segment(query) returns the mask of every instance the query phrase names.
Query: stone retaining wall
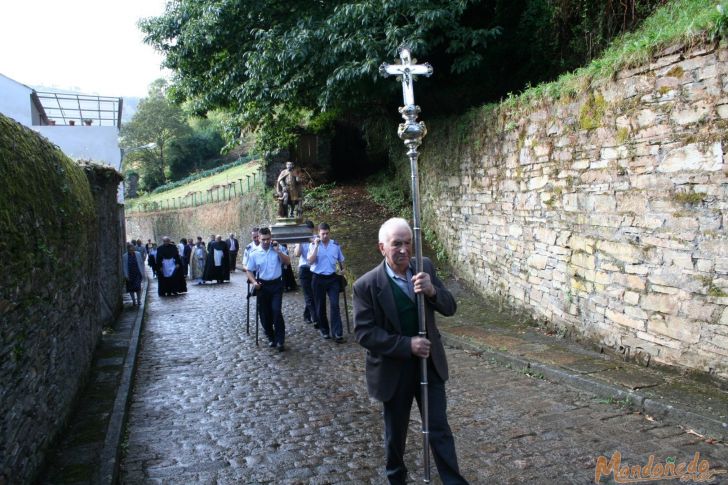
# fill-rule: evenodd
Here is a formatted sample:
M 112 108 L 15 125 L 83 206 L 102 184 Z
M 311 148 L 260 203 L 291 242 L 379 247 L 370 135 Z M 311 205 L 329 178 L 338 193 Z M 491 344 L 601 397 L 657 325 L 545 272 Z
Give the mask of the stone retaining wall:
M 710 45 L 688 49 L 678 46 L 665 51 L 649 65 L 620 72 L 614 79 L 594 84 L 570 99 L 508 109 L 504 106 L 472 113 L 461 119 L 429 122 L 430 132 L 422 147 L 421 187 L 425 225 L 434 231 L 451 256 L 457 272 L 485 294 L 498 295 L 542 319 L 647 364 L 656 362 L 705 372 L 723 379 L 728 378 L 728 173 L 724 156 L 728 119 L 728 50 Z
M 100 337 L 103 325 L 115 316 L 121 305 L 120 244 L 121 234 L 116 192 L 121 175 L 112 168 L 93 164 L 76 164 L 42 136 L 0 114 L 0 234 L 0 252 L 3 258 L 3 270 L 0 274 L 0 476 L 0 483 L 29 483 L 38 472 L 49 444 L 62 428 L 78 391 L 87 377 L 94 349 Z
M 236 233 L 241 244 L 248 244 L 250 237 L 250 230 L 253 226 L 270 224 L 276 217 L 271 212 L 274 207 L 272 196 L 261 192 L 248 192 L 242 197 L 223 202 L 207 204 L 192 208 L 155 212 L 126 214 L 126 227 L 127 239 L 142 239 L 143 243 L 150 239 L 160 244 L 162 237 L 169 236 L 176 241 L 182 238 L 202 236 L 206 243 L 210 234 L 221 234 L 225 240 L 231 232 Z M 242 251 L 238 256 L 242 257 Z

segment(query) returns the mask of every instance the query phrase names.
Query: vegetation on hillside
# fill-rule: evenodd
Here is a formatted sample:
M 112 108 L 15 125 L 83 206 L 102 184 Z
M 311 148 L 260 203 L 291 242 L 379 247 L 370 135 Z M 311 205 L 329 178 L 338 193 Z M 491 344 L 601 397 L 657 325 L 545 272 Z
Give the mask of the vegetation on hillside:
M 126 199 L 125 204 L 128 211 L 139 210 L 151 210 L 162 207 L 191 206 L 219 199 L 224 199 L 246 193 L 252 190 L 261 183 L 260 164 L 248 157 L 244 157 L 234 162 L 191 175 L 179 181 L 167 184 L 152 192 L 133 199 Z
M 147 97 L 142 99 L 132 119 L 121 128 L 122 146 L 125 151 L 124 168 L 127 175 L 133 171 L 140 175 L 140 193 L 149 192 L 184 178 L 191 174 L 225 163 L 220 153 L 225 145 L 220 126 L 221 115 L 214 113 L 204 119 L 188 115 L 183 108 L 171 102 L 166 96 L 167 82 L 161 79 L 153 82 Z

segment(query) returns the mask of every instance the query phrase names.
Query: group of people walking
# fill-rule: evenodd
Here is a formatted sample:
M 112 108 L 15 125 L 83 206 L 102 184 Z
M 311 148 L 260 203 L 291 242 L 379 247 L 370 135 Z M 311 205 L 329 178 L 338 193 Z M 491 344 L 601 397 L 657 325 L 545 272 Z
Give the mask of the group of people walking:
M 426 257 L 418 274 L 412 256 L 412 230 L 405 219 L 394 218 L 385 222 L 379 230 L 379 249 L 384 259 L 382 263 L 358 279 L 354 286 L 354 320 L 356 341 L 366 349 L 366 380 L 370 396 L 382 402 L 383 409 L 387 480 L 392 484 L 407 483 L 407 469 L 404 462 L 405 447 L 411 409 L 414 399 L 421 408 L 423 402 L 419 360 L 426 359 L 428 372 L 429 445 L 442 482 L 448 484 L 468 484 L 460 473 L 452 433 L 447 420 L 445 382 L 448 378 L 448 367 L 443 344 L 435 322 L 435 312 L 448 316 L 456 313 L 455 299 L 436 276 L 434 266 Z M 199 236 L 194 244 L 189 240 L 181 239 L 179 248 L 166 236 L 158 249 L 149 240 L 148 247 L 139 249 L 141 241 L 129 243 L 123 261 L 127 290 L 134 294 L 131 299 L 138 305 L 140 285 L 144 276 L 143 259 L 145 254 L 158 279 L 160 295 L 186 291 L 185 276 L 189 265 L 190 276 L 202 284 L 206 281 L 227 281 L 234 270 L 239 244 L 232 233 L 226 242 L 219 236 L 212 236 L 206 245 Z M 316 226 L 307 220 L 311 233 L 310 241 L 295 245 L 293 255 L 299 258 L 298 272 L 305 302 L 302 319 L 316 328 L 323 339 L 344 342 L 339 305 L 344 258 L 340 245 L 330 237 L 330 226 L 324 222 Z M 286 247 L 273 239 L 270 228 L 253 228 L 250 242 L 243 250 L 242 264 L 248 283 L 248 298 L 254 296 L 262 325 L 270 347 L 285 351 L 285 324 L 282 313 L 282 296 L 287 285 L 284 281 L 285 268 L 291 268 L 291 257 Z M 424 294 L 425 336 L 419 335 L 417 294 Z
M 127 251 L 123 256 L 123 270 L 127 292 L 131 294 L 133 304 L 139 304 L 140 300 L 141 282 L 145 279 L 144 263 L 145 259 L 158 283 L 158 296 L 169 296 L 187 292 L 187 279 L 196 280 L 199 286 L 210 280 L 222 283 L 230 280 L 230 272 L 234 272 L 240 247 L 234 233 L 231 233 L 228 239 L 223 241 L 220 235 L 212 235 L 206 244 L 200 236 L 193 238 L 183 238 L 176 244 L 166 235 L 159 246 L 150 240 L 143 246 L 140 239 L 127 243 Z
M 344 341 L 339 305 L 339 295 L 342 275 L 336 271 L 343 272 L 344 256 L 338 243 L 330 238 L 330 226 L 325 223 L 318 224 L 318 234 L 312 221 L 305 221 L 312 233 L 309 242 L 297 244 L 293 250 L 294 256 L 299 258 L 299 281 L 303 290 L 305 303 L 303 318 L 305 322 L 313 325 L 324 339 L 333 339 L 340 344 Z M 251 242 L 246 246 L 243 256 L 243 267 L 246 271 L 251 295 L 256 296 L 256 304 L 264 331 L 270 346 L 281 351 L 285 350 L 285 323 L 282 313 L 282 298 L 284 290 L 289 286 L 285 273 L 291 266 L 291 257 L 287 247 L 273 240 L 269 228 L 253 228 L 251 235 Z M 329 302 L 330 325 L 326 309 L 326 299 L 328 295 Z

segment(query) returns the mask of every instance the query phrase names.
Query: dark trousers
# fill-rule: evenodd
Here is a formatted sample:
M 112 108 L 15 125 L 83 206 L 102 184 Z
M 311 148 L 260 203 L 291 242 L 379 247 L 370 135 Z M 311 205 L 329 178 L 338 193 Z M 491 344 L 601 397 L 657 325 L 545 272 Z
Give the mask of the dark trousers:
M 285 324 L 282 315 L 282 306 L 283 282 L 279 279 L 261 283 L 261 288 L 257 290 L 256 301 L 262 326 L 269 341 L 277 344 L 283 345 L 285 340 Z
M 312 284 L 314 303 L 318 323 L 320 331 L 325 334 L 331 334 L 335 337 L 339 337 L 343 336 L 342 323 L 339 308 L 339 295 L 340 287 L 339 276 L 335 274 L 327 275 L 320 275 L 314 273 L 312 277 Z M 329 313 L 331 316 L 331 327 L 329 330 L 329 323 L 326 317 L 326 300 L 327 294 L 329 301 Z
M 236 264 L 237 260 L 238 250 L 234 250 L 236 251 L 229 251 L 229 263 L 230 271 L 233 272 L 236 270 Z
M 299 281 L 303 290 L 305 306 L 303 317 L 306 321 L 310 320 L 318 322 L 316 314 L 313 297 L 312 280 L 312 274 L 308 266 L 299 266 Z
M 387 478 L 391 484 L 406 484 L 407 469 L 404 463 L 405 446 L 413 398 L 417 401 L 418 407 L 421 411 L 420 359 L 413 357 L 403 362 L 399 383 L 392 399 L 383 403 L 385 431 L 386 469 Z M 447 420 L 445 385 L 432 366 L 428 363 L 428 398 L 430 446 L 436 466 L 443 484 L 467 484 L 466 480 L 460 475 L 453 436 Z

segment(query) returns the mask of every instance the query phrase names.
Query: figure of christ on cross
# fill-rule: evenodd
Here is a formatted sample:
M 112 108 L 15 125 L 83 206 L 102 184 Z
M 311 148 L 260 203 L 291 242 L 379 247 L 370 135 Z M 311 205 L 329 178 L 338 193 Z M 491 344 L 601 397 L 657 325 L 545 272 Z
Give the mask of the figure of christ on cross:
M 433 72 L 433 67 L 428 63 L 420 65 L 416 64 L 412 64 L 411 54 L 409 48 L 403 46 L 399 51 L 401 64 L 391 64 L 384 63 L 379 67 L 380 74 L 386 77 L 392 75 L 401 76 L 404 103 L 405 107 L 414 105 L 413 79 L 412 75 L 422 75 L 428 78 Z

